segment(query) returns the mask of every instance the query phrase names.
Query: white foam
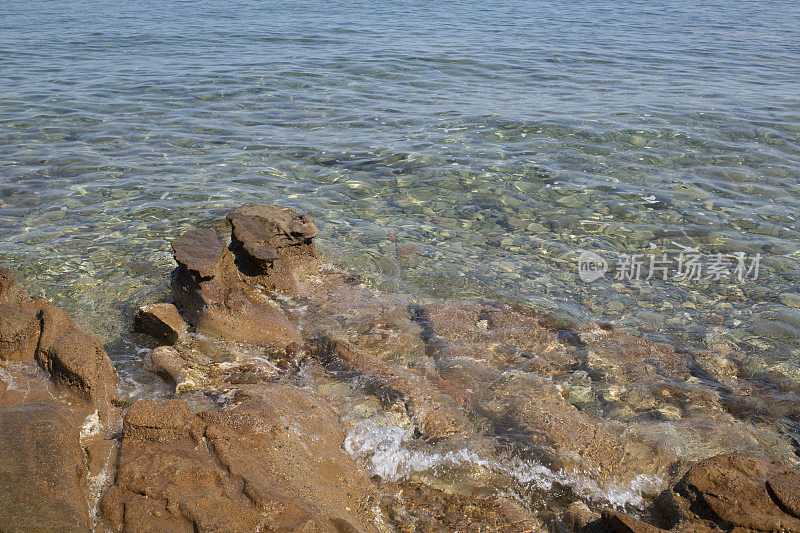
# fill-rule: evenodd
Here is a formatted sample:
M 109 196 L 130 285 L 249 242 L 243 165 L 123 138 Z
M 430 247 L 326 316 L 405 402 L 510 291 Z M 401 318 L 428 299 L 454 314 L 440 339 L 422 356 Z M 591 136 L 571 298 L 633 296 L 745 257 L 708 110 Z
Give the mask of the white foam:
M 489 462 L 483 460 L 470 450 L 462 449 L 455 451 L 439 452 L 408 448 L 405 444 L 409 439 L 409 434 L 405 429 L 392 425 L 380 426 L 365 420 L 355 425 L 348 434 L 344 442 L 344 448 L 352 457 L 366 460 L 370 463 L 372 472 L 388 480 L 394 481 L 406 477 L 415 472 L 434 470 L 443 466 L 455 466 L 469 464 L 489 466 Z
M 626 506 L 641 507 L 645 494 L 656 494 L 662 487 L 664 480 L 658 476 L 639 475 L 626 486 L 611 484 L 601 484 L 587 475 L 554 470 L 531 459 L 523 459 L 516 457 L 502 457 L 496 460 L 483 458 L 473 451 L 466 448 L 446 451 L 410 447 L 411 435 L 410 431 L 394 425 L 379 425 L 368 419 L 355 424 L 348 434 L 343 445 L 346 452 L 354 458 L 366 461 L 372 473 L 391 481 L 407 478 L 416 472 L 434 472 L 440 468 L 475 467 L 489 468 L 513 479 L 527 488 L 548 491 L 556 484 L 570 488 L 577 494 L 589 500 L 604 502 L 616 508 L 622 508 Z
M 96 436 L 100 432 L 101 424 L 98 411 L 95 412 L 87 416 L 80 428 L 80 440 L 82 442 L 88 438 Z

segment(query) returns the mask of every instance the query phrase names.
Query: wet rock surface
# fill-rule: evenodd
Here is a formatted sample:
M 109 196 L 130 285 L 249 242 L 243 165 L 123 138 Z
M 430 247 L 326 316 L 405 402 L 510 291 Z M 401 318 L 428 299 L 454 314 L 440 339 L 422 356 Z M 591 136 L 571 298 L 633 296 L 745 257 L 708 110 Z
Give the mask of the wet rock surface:
M 103 475 L 112 459 L 113 441 L 111 437 L 118 415 L 114 402 L 117 398 L 117 376 L 112 364 L 96 339 L 82 332 L 65 312 L 44 300 L 28 300 L 8 271 L 1 271 L 2 287 L 5 303 L 0 304 L 0 528 L 4 531 L 90 531 L 95 519 L 93 507 L 103 487 Z
M 116 531 L 548 531 L 634 532 L 727 530 L 795 532 L 799 518 L 796 425 L 800 419 L 796 388 L 789 380 L 749 373 L 735 347 L 699 353 L 625 334 L 609 325 L 570 323 L 514 305 L 497 302 L 413 300 L 405 295 L 380 293 L 315 251 L 316 224 L 310 218 L 278 205 L 247 204 L 227 215 L 229 237 L 211 229 L 190 230 L 171 243 L 177 267 L 172 277 L 173 304 L 154 304 L 140 308 L 134 326 L 163 344 L 144 354 L 142 366 L 175 386 L 166 397 L 136 400 L 126 411 L 117 450 L 101 437 L 114 419 L 116 381 L 91 338 L 81 333 L 64 313 L 44 301 L 27 301 L 0 271 L 0 357 L 5 358 L 0 411 L 32 401 L 53 401 L 69 410 L 81 406 L 69 428 L 81 427 L 77 450 L 83 452 L 83 476 L 65 486 L 55 508 L 68 509 L 79 491 L 91 508 L 103 492 L 100 516 L 64 513 L 75 527 Z M 112 487 L 97 481 L 104 465 L 110 465 Z M 75 452 L 74 437 L 62 446 Z
M 236 407 L 192 413 L 185 402 L 176 399 L 159 404 L 143 399 L 129 409 L 125 419 L 116 483 L 103 500 L 103 510 L 113 531 L 167 530 L 208 531 L 256 531 L 266 528 L 299 531 L 374 531 L 370 502 L 374 498 L 366 476 L 338 445 L 345 437 L 338 417 L 321 398 L 300 389 L 274 385 L 237 393 Z
M 197 413 L 224 413 L 247 388 L 302 387 L 316 398 L 334 405 L 345 435 L 335 446 L 345 449 L 361 471 L 374 475 L 368 492 L 384 523 L 396 528 L 431 528 L 464 527 L 455 516 L 465 514 L 454 501 L 468 494 L 489 522 L 486 498 L 512 498 L 529 516 L 514 528 L 657 531 L 649 522 L 670 528 L 668 513 L 655 503 L 689 466 L 719 451 L 759 455 L 766 447 L 774 460 L 792 460 L 795 446 L 777 430 L 753 424 L 729 408 L 733 392 L 753 383 L 738 370 L 735 354 L 690 353 L 672 345 L 645 340 L 599 324 L 567 325 L 555 318 L 511 305 L 493 302 L 413 301 L 402 295 L 379 293 L 336 265 L 328 263 L 314 250 L 315 224 L 289 209 L 249 203 L 227 215 L 232 228 L 229 247 L 209 233 L 188 232 L 172 244 L 179 267 L 173 282 L 176 303 L 200 334 L 212 334 L 213 342 L 190 334 L 167 351 L 159 347 L 146 359 L 148 367 L 170 378 Z M 408 502 L 386 493 L 391 484 L 411 490 L 432 509 L 448 508 L 450 513 L 402 511 Z M 186 241 L 212 242 L 213 257 L 185 252 L 204 247 Z M 616 507 L 601 518 L 599 512 L 609 503 Z M 230 327 L 219 327 L 220 317 L 230 317 Z M 576 504 L 588 506 L 579 518 Z M 242 333 L 256 328 L 262 336 Z M 489 523 L 472 523 L 476 531 Z M 787 399 L 782 409 L 793 412 Z
M 800 516 L 797 505 L 800 488 L 800 471 L 784 463 L 736 454 L 721 454 L 694 464 L 678 482 L 660 496 L 661 518 L 669 530 L 684 531 L 785 531 L 789 532 L 800 531 Z M 603 521 L 615 533 L 655 533 L 666 530 L 648 524 L 619 511 L 608 509 L 603 511 Z

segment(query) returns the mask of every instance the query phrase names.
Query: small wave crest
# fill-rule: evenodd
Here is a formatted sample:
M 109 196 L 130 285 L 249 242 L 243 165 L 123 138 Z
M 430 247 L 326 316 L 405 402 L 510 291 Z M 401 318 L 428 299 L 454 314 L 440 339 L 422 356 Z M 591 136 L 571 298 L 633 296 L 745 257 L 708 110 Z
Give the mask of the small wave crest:
M 343 445 L 346 452 L 352 457 L 366 462 L 371 472 L 389 481 L 407 479 L 415 473 L 436 472 L 445 469 L 484 467 L 506 476 L 528 490 L 550 491 L 559 486 L 568 488 L 578 496 L 592 501 L 599 502 L 618 508 L 630 507 L 639 508 L 644 504 L 644 495 L 656 493 L 665 481 L 658 476 L 638 475 L 628 485 L 602 484 L 588 476 L 554 470 L 533 460 L 510 456 L 488 459 L 465 447 L 445 451 L 440 448 L 428 448 L 412 447 L 412 438 L 409 431 L 398 426 L 377 424 L 370 420 L 364 420 L 354 425 L 348 433 Z

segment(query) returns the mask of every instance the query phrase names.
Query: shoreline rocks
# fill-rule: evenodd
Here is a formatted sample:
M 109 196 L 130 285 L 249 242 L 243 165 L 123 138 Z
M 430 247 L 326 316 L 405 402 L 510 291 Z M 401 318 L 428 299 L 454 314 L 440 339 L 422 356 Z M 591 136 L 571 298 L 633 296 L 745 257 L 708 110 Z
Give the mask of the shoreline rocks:
M 114 442 L 108 437 L 119 417 L 115 403 L 118 398 L 116 373 L 111 362 L 96 339 L 82 332 L 65 312 L 45 300 L 29 300 L 10 272 L 0 269 L 0 344 L 0 529 L 22 531 L 35 530 L 84 532 L 93 529 L 94 517 L 89 513 L 103 487 L 98 477 L 113 459 Z
M 44 300 L 28 300 L 9 272 L 0 269 L 0 449 L 0 522 L 23 529 L 37 519 L 57 530 L 226 532 L 253 531 L 531 531 L 634 532 L 730 530 L 800 531 L 800 475 L 790 431 L 768 426 L 755 416 L 768 412 L 750 392 L 765 384 L 739 370 L 734 354 L 693 353 L 619 332 L 609 325 L 568 324 L 517 306 L 495 302 L 411 300 L 402 294 L 382 294 L 319 255 L 313 242 L 319 233 L 313 220 L 286 207 L 247 203 L 228 214 L 230 238 L 210 229 L 190 229 L 171 243 L 177 267 L 172 276 L 173 303 L 150 304 L 138 309 L 132 327 L 161 343 L 142 358 L 143 368 L 174 384 L 174 392 L 160 402 L 145 397 L 119 413 L 116 372 L 98 342 L 82 332 L 64 312 Z M 786 394 L 774 402 L 787 425 L 797 420 L 800 410 Z M 34 486 L 43 497 L 31 501 L 26 488 Z

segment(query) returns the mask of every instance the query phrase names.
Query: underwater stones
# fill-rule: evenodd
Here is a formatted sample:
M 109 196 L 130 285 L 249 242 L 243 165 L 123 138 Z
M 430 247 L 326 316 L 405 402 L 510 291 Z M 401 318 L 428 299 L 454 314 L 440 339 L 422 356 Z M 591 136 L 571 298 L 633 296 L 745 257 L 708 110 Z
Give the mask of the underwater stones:
M 580 208 L 588 204 L 591 200 L 591 196 L 589 194 L 582 193 L 576 194 L 562 196 L 557 199 L 556 202 L 560 206 L 572 209 Z
M 0 303 L 18 304 L 27 298 L 24 291 L 10 271 L 4 268 L 0 267 Z
M 525 447 L 536 451 L 539 460 L 553 469 L 567 473 L 587 475 L 600 486 L 608 486 L 612 484 L 628 484 L 640 474 L 662 475 L 676 459 L 671 455 L 648 444 L 639 442 L 619 424 L 594 418 L 578 410 L 564 399 L 555 386 L 525 375 L 517 375 L 493 384 L 493 390 L 480 402 L 490 419 L 499 428 L 509 425 L 514 428 L 515 435 Z
M 389 526 L 396 531 L 483 531 L 525 533 L 538 533 L 546 530 L 542 522 L 508 497 L 473 497 L 445 492 L 421 483 L 407 482 L 405 483 L 387 483 L 382 486 L 385 495 L 381 500 L 381 507 L 389 520 Z M 390 530 L 385 527 L 381 530 Z
M 343 363 L 350 368 L 371 377 L 383 381 L 386 386 L 399 392 L 406 396 L 407 404 L 418 430 L 427 437 L 442 438 L 475 432 L 472 425 L 456 400 L 438 389 L 423 375 L 381 360 L 356 348 L 344 339 L 323 338 L 318 341 L 316 353 L 323 363 L 328 364 L 334 362 Z
M 181 336 L 185 334 L 187 330 L 187 325 L 174 305 L 169 303 L 157 303 L 140 307 L 137 311 L 134 317 L 134 330 L 147 334 L 169 344 L 175 344 Z
M 800 308 L 800 294 L 794 293 L 783 293 L 778 296 L 779 301 L 784 305 L 791 308 Z
M 494 367 L 502 367 L 512 362 L 524 360 L 527 367 L 535 366 L 536 372 L 546 374 L 559 367 L 577 364 L 576 356 L 568 350 L 558 335 L 542 316 L 506 305 L 482 305 L 463 303 L 458 305 L 435 304 L 424 307 L 430 331 L 450 356 L 473 359 Z
M 29 401 L 0 409 L 0 509 L 0 522 L 4 531 L 44 531 L 83 532 L 91 530 L 86 495 L 86 470 L 74 411 L 65 405 L 47 401 Z

